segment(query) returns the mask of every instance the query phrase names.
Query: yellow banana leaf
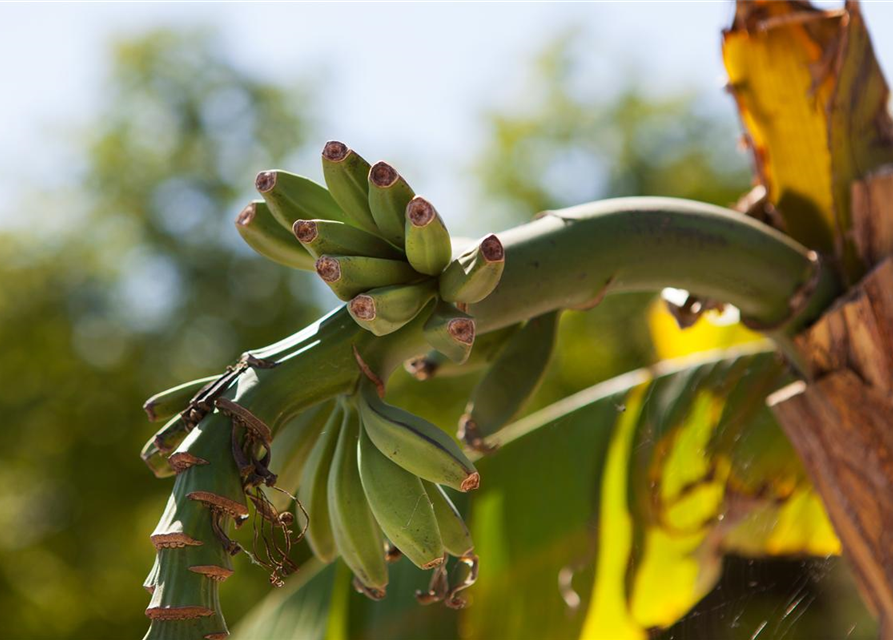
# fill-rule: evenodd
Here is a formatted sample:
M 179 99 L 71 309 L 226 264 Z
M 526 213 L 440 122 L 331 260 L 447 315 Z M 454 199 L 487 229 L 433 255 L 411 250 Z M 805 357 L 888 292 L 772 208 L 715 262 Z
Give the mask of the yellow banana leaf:
M 739 2 L 733 27 L 724 33 L 723 55 L 731 92 L 735 98 L 752 152 L 758 180 L 766 189 L 768 198 L 783 222 L 779 225 L 790 235 L 815 250 L 844 258 L 854 278 L 865 267 L 857 263 L 851 233 L 850 183 L 893 160 L 893 124 L 887 111 L 888 88 L 874 55 L 865 25 L 856 3 L 848 2 L 842 10 L 822 11 L 801 2 Z

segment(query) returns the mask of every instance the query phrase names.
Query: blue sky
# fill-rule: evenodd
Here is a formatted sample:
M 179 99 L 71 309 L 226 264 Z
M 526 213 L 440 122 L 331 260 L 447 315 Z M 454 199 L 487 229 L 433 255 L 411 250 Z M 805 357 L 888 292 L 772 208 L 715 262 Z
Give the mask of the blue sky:
M 473 210 L 466 166 L 474 155 L 484 110 L 497 106 L 513 108 L 521 103 L 530 59 L 547 42 L 568 28 L 582 29 L 591 47 L 591 65 L 608 87 L 630 66 L 638 67 L 655 92 L 696 87 L 732 114 L 733 106 L 721 91 L 720 29 L 728 23 L 733 8 L 730 2 L 583 3 L 579 4 L 449 4 L 445 3 L 191 4 L 161 3 L 83 4 L 0 4 L 0 86 L 5 87 L 0 109 L 0 201 L 9 202 L 17 178 L 57 169 L 73 149 L 72 128 L 88 120 L 91 109 L 100 104 L 108 41 L 160 25 L 200 25 L 218 27 L 229 55 L 239 64 L 284 83 L 302 76 L 326 75 L 332 95 L 321 98 L 322 137 L 343 139 L 369 157 L 417 163 L 421 190 L 435 197 L 447 218 Z M 867 3 L 864 7 L 881 60 L 888 71 L 893 65 L 893 39 L 880 37 L 893 25 L 893 4 Z M 371 50 L 396 63 L 394 72 L 386 75 L 374 70 Z M 294 169 L 314 175 L 316 163 Z

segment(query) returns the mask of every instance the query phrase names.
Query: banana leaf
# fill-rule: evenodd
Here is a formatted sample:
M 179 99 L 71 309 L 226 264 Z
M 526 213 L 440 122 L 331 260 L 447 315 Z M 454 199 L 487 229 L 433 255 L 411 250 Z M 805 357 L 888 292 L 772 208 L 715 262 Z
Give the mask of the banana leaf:
M 764 342 L 662 363 L 650 369 L 634 371 L 564 399 L 509 426 L 491 438 L 500 451 L 477 462 L 484 482 L 471 496 L 455 496 L 471 527 L 481 562 L 480 578 L 468 592 L 469 606 L 459 611 L 415 604 L 413 591 L 424 586 L 428 576 L 403 560 L 392 566 L 387 599 L 373 603 L 352 592 L 346 568 L 309 566 L 300 582 L 272 595 L 236 628 L 234 638 L 484 638 L 647 638 L 651 629 L 668 627 L 687 613 L 718 582 L 723 555 L 827 555 L 839 553 L 839 544 L 797 458 L 763 401 L 765 395 L 789 381 L 786 366 Z M 284 620 L 291 626 L 280 633 Z

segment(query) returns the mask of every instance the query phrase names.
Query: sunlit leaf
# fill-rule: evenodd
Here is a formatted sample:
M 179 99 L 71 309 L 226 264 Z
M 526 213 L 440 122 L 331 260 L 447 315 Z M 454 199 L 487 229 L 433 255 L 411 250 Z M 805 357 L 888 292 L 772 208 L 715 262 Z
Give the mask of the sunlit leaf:
M 852 181 L 893 160 L 893 145 L 890 138 L 891 123 L 887 108 L 888 88 L 871 48 L 870 41 L 856 3 L 848 3 L 844 10 L 821 11 L 799 2 L 740 2 L 734 26 L 724 34 L 723 54 L 729 82 L 753 150 L 759 180 L 767 190 L 768 198 L 782 218 L 786 232 L 813 249 L 846 257 L 850 264 L 854 257 L 851 235 L 850 187 Z
M 648 311 L 648 324 L 656 355 L 662 360 L 682 357 L 689 354 L 715 349 L 728 348 L 735 345 L 763 340 L 763 336 L 748 329 L 738 322 L 729 322 L 714 311 L 710 311 L 701 316 L 693 325 L 683 330 L 666 308 L 666 304 L 660 300 L 654 300 Z

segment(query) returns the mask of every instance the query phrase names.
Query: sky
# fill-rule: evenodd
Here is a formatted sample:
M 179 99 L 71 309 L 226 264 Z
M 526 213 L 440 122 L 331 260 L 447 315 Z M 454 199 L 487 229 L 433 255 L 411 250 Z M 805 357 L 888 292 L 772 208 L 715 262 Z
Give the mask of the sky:
M 467 170 L 481 137 L 482 115 L 488 108 L 522 108 L 529 60 L 552 38 L 571 29 L 581 30 L 600 88 L 609 92 L 628 68 L 636 68 L 656 93 L 695 88 L 733 115 L 733 103 L 722 93 L 723 72 L 720 54 L 720 32 L 732 15 L 731 2 L 665 2 L 459 4 L 439 3 L 321 3 L 301 4 L 243 3 L 0 4 L 0 87 L 4 88 L 0 116 L 0 202 L 10 202 L 17 180 L 59 170 L 76 147 L 72 133 L 101 102 L 109 41 L 159 26 L 201 26 L 217 28 L 233 61 L 263 76 L 287 83 L 301 77 L 325 77 L 326 95 L 316 96 L 322 122 L 319 148 L 328 139 L 342 139 L 371 159 L 390 159 L 407 175 L 406 162 L 418 168 L 412 182 L 416 190 L 431 195 L 448 221 L 454 215 L 466 215 L 474 209 Z M 877 37 L 893 25 L 893 4 L 865 3 L 864 8 L 883 67 L 893 68 L 893 39 Z M 318 178 L 315 161 L 310 167 L 289 168 Z

